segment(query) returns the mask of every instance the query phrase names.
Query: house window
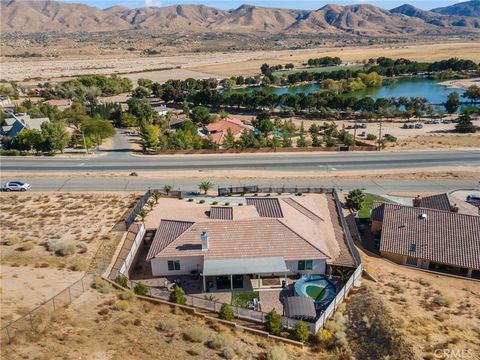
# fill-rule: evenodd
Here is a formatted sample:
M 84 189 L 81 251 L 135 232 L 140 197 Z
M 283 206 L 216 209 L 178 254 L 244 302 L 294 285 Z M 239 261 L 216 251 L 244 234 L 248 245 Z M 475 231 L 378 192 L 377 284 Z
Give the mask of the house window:
M 298 263 L 298 270 L 312 270 L 313 266 L 313 260 L 299 260 Z
M 171 271 L 176 271 L 180 270 L 180 261 L 178 260 L 169 260 L 168 263 L 168 270 Z

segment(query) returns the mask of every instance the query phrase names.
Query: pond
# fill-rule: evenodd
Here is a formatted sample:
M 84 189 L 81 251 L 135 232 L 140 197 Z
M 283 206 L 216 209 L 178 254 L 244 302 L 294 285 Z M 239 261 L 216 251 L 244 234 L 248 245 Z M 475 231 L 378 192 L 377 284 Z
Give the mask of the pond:
M 364 89 L 350 94 L 360 97 L 370 96 L 374 99 L 380 98 L 403 97 L 425 97 L 430 104 L 443 104 L 447 99 L 447 95 L 455 91 L 463 95 L 464 89 L 457 89 L 447 88 L 434 80 L 423 78 L 401 78 L 393 83 L 379 87 Z M 227 91 L 246 92 L 263 91 L 269 94 L 274 94 L 279 95 L 288 94 L 293 95 L 299 93 L 309 94 L 320 90 L 320 84 L 304 84 L 296 86 L 281 87 L 261 86 L 257 86 Z

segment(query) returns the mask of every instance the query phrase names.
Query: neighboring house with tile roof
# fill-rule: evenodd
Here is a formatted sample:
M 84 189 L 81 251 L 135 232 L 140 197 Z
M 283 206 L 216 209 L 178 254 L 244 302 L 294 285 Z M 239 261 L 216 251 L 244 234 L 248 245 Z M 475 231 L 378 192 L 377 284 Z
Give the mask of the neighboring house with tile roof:
M 45 103 L 56 107 L 60 110 L 63 111 L 71 107 L 73 103 L 71 99 L 53 99 L 43 102 Z
M 225 140 L 228 130 L 230 130 L 234 136 L 235 140 L 238 140 L 244 130 L 253 131 L 253 127 L 245 124 L 240 121 L 231 119 L 222 119 L 212 123 L 204 126 L 204 130 L 206 131 L 207 135 L 211 137 L 214 142 L 219 145 L 222 145 Z
M 452 206 L 446 193 L 432 197 L 428 197 L 426 201 L 422 200 L 421 204 L 431 206 L 432 208 L 421 207 L 417 196 L 414 201 L 414 206 L 409 206 L 397 204 L 385 204 L 375 203 L 372 208 L 371 218 L 372 222 L 372 232 L 380 235 L 380 241 L 379 252 L 385 257 L 397 263 L 431 270 L 480 279 L 480 217 L 468 211 L 468 206 L 466 212 L 458 211 L 463 209 L 463 205 L 459 200 Z
M 306 274 L 325 275 L 328 266 L 354 269 L 357 265 L 345 242 L 346 238 L 340 224 L 337 211 L 328 198 L 328 194 L 309 194 L 301 196 L 284 196 L 264 198 L 256 197 L 239 198 L 243 206 L 216 206 L 182 202 L 178 211 L 174 213 L 166 207 L 156 210 L 160 213 L 155 215 L 160 221 L 146 258 L 150 263 L 153 276 L 176 276 L 197 273 L 204 278 L 204 290 L 242 287 L 247 278 L 254 276 L 260 283 L 262 278 L 292 276 Z M 155 222 L 147 219 L 146 226 L 151 229 Z M 171 219 L 165 219 L 165 213 L 171 214 Z

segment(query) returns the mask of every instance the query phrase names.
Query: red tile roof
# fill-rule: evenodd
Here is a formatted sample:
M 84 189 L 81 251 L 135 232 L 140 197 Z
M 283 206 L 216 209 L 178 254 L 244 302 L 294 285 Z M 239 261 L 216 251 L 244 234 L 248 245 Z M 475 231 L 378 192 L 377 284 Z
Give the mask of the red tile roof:
M 471 268 L 480 270 L 480 216 L 462 214 L 430 209 L 392 204 L 383 204 L 384 209 L 380 251 L 415 257 L 460 267 Z M 416 251 L 411 251 L 413 243 Z
M 309 259 L 325 259 L 329 257 L 322 252 L 277 219 L 260 219 L 256 220 L 221 221 L 199 222 L 191 226 L 161 251 L 156 257 L 183 256 L 203 256 L 207 259 L 250 258 L 255 257 L 283 256 L 284 260 Z M 205 251 L 201 249 L 201 240 L 200 235 L 203 231 L 207 232 L 209 237 L 209 250 Z
M 162 219 L 158 228 L 155 235 L 148 253 L 146 259 L 149 260 L 154 257 L 169 245 L 173 241 L 177 238 L 195 223 L 191 222 L 171 220 L 166 220 Z

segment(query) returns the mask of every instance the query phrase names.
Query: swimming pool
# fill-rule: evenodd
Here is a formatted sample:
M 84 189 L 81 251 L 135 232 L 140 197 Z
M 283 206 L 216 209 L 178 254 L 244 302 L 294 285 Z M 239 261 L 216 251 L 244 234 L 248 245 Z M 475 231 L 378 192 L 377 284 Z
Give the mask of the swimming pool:
M 307 275 L 300 278 L 294 285 L 296 296 L 308 296 L 314 300 L 315 307 L 317 310 L 325 307 L 335 298 L 336 294 L 336 288 L 334 284 L 327 279 L 321 276 L 315 275 Z

